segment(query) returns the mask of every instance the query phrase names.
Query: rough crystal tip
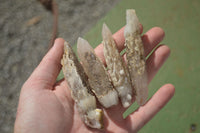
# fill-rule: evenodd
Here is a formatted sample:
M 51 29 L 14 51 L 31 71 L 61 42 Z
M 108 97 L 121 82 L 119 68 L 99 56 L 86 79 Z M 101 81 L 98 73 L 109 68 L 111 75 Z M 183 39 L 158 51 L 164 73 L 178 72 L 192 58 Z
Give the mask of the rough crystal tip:
M 76 42 L 81 42 L 85 41 L 83 38 L 79 37 L 78 36 L 78 41 Z
M 69 47 L 69 43 L 65 41 L 64 44 L 64 50 L 67 50 L 68 52 Z
M 135 11 L 134 9 L 127 9 L 126 12 L 126 17 L 127 21 L 131 21 L 134 20 L 133 23 L 137 20 L 138 21 L 139 21 Z
M 104 22 L 102 29 L 102 34 L 103 40 L 106 40 L 112 36 L 112 34 L 110 30 L 106 24 Z
M 67 56 L 71 54 L 74 55 L 73 51 L 70 44 L 66 41 L 64 43 L 64 54 Z M 63 58 L 62 61 L 63 63 Z M 70 58 L 69 56 L 68 58 Z M 73 58 L 72 56 L 71 58 Z
M 126 15 L 129 16 L 132 14 L 136 14 L 135 10 L 133 9 L 127 9 L 126 11 Z
M 127 22 L 124 33 L 125 37 L 127 34 L 138 32 L 140 31 L 139 25 L 140 23 L 138 18 L 134 9 L 127 9 L 126 12 L 126 22 Z
M 90 45 L 88 41 L 80 37 L 79 36 L 77 43 L 77 49 L 78 55 L 80 53 L 84 53 L 88 51 L 91 51 L 92 47 Z M 80 59 L 80 56 L 79 57 Z
M 79 37 L 77 41 L 77 49 L 82 49 L 83 45 L 82 45 L 85 41 L 83 38 Z

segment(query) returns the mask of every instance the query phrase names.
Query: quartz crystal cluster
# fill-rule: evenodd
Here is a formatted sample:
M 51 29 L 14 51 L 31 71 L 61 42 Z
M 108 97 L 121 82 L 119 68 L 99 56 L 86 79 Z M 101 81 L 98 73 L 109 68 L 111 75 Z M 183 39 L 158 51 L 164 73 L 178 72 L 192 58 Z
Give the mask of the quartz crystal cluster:
M 102 29 L 103 47 L 104 55 L 106 63 L 106 68 L 104 65 L 95 53 L 93 49 L 87 41 L 81 38 L 78 38 L 77 47 L 77 52 L 80 59 L 80 63 L 68 42 L 64 42 L 64 51 L 63 58 L 61 62 L 63 67 L 63 72 L 69 88 L 71 91 L 72 98 L 74 99 L 80 115 L 83 121 L 86 125 L 90 127 L 99 129 L 103 128 L 103 111 L 97 107 L 97 100 L 103 107 L 108 108 L 118 104 L 119 98 L 124 108 L 129 107 L 132 102 L 134 97 L 135 97 L 138 104 L 141 105 L 145 104 L 148 96 L 147 76 L 144 51 L 143 44 L 141 38 L 139 26 L 139 21 L 133 9 L 128 9 L 126 13 L 126 18 L 127 22 L 124 33 L 125 39 L 126 54 L 127 62 L 126 66 L 118 50 L 114 40 L 112 37 L 112 34 L 108 27 L 104 23 Z

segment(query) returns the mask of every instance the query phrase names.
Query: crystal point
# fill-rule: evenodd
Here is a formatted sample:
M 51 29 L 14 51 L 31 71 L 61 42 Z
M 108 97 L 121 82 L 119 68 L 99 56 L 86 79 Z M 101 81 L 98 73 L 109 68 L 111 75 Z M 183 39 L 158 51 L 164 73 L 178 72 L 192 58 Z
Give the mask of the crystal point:
M 106 24 L 104 22 L 102 30 L 102 36 L 103 40 L 107 40 L 112 37 L 112 34 L 110 30 Z
M 134 87 L 136 91 L 136 100 L 139 105 L 143 105 L 146 103 L 148 96 L 148 83 L 146 67 L 145 59 L 144 48 L 140 33 L 140 30 L 139 21 L 135 12 L 136 11 L 132 9 L 128 9 L 126 13 L 126 18 L 127 22 L 124 33 L 125 37 L 126 53 L 127 63 L 131 79 L 132 84 Z
M 87 41 L 79 38 L 78 40 L 77 49 L 78 55 L 82 63 L 84 69 L 87 75 L 93 92 L 96 96 L 98 100 L 103 106 L 107 108 L 112 106 L 118 104 L 118 96 L 116 91 L 113 87 L 108 76 L 106 71 L 105 70 L 104 66 L 100 60 L 96 55 L 93 49 Z
M 107 26 L 108 25 L 104 24 L 102 29 L 102 33 L 104 49 L 104 55 L 106 62 L 108 71 L 113 84 L 118 93 L 121 100 L 121 102 L 124 107 L 128 107 L 131 103 L 132 97 L 132 92 L 133 92 L 130 80 L 129 74 L 127 68 L 123 62 L 122 58 L 119 53 L 113 38 L 112 39 L 112 34 L 110 30 Z M 126 96 L 129 95 L 129 97 Z

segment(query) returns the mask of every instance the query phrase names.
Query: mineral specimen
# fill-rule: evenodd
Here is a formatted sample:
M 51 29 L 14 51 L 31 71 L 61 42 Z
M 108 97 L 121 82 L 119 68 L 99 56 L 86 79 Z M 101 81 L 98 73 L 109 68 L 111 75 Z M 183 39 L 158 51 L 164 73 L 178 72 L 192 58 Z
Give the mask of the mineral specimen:
M 145 59 L 144 49 L 143 44 L 141 38 L 140 32 L 139 21 L 136 15 L 135 10 L 131 9 L 130 9 L 126 11 L 126 21 L 127 23 L 125 27 L 124 34 L 125 38 L 125 42 L 127 58 L 127 62 L 128 68 L 130 75 L 132 84 L 134 87 L 136 91 L 136 100 L 139 105 L 144 105 L 148 97 L 148 85 L 146 68 Z
M 102 121 L 103 113 L 101 109 L 97 109 L 96 106 L 96 101 L 95 96 L 92 95 L 90 89 L 91 91 L 91 88 L 88 82 L 87 76 L 84 71 L 82 67 L 72 49 L 70 45 L 66 42 L 64 44 L 64 53 L 63 58 L 61 62 L 63 67 L 62 67 L 65 78 L 66 82 L 67 81 L 69 89 L 71 90 L 71 95 L 74 100 L 76 104 L 81 117 L 85 124 L 93 128 L 99 128 L 97 129 L 103 128 L 103 123 Z
M 104 66 L 100 60 L 96 55 L 93 49 L 87 41 L 79 37 L 77 45 L 77 49 L 78 55 L 81 61 L 86 74 L 87 74 L 92 90 L 98 99 L 98 100 L 103 106 L 107 108 L 118 104 L 118 95 L 116 91 L 113 87 L 109 78 L 106 71 L 105 70 Z
M 71 95 L 76 104 L 80 115 L 84 123 L 90 127 L 99 129 L 103 127 L 103 119 L 102 121 L 103 114 L 102 110 L 97 108 L 96 101 L 96 97 L 102 106 L 107 108 L 118 104 L 118 96 L 120 97 L 123 107 L 128 107 L 131 103 L 134 96 L 136 97 L 136 100 L 139 105 L 144 105 L 148 97 L 148 84 L 146 66 L 145 60 L 144 47 L 141 38 L 140 32 L 139 21 L 136 15 L 135 10 L 130 9 L 126 11 L 126 19 L 127 23 L 125 27 L 124 33 L 125 39 L 127 66 L 126 66 L 121 57 L 114 40 L 112 37 L 112 34 L 108 27 L 104 24 L 102 29 L 102 33 L 104 50 L 104 55 L 107 66 L 107 70 L 101 61 L 96 55 L 93 49 L 87 41 L 81 38 L 78 39 L 77 45 L 77 49 L 78 55 L 82 64 L 80 64 L 70 45 L 66 41 L 64 44 L 64 53 L 63 58 L 61 62 L 63 66 L 62 68 L 66 80 L 71 91 Z
M 113 38 L 112 39 L 112 34 L 108 27 L 107 28 L 106 24 L 103 24 L 102 32 L 104 51 L 104 56 L 106 61 L 107 67 L 109 73 L 113 84 L 118 93 L 122 103 L 123 107 L 127 107 L 131 104 L 132 96 L 132 88 L 130 79 L 128 71 L 126 66 L 122 59 L 122 58 L 119 53 Z

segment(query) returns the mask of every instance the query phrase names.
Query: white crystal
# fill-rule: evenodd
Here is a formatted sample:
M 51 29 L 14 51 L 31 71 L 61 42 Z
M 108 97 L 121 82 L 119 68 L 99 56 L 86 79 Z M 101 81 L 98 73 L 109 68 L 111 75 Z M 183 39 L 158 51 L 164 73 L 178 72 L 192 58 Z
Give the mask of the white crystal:
M 104 66 L 100 60 L 96 55 L 93 49 L 87 41 L 81 38 L 78 38 L 77 49 L 78 55 L 82 63 L 84 69 L 88 77 L 92 90 L 96 96 L 98 100 L 103 106 L 107 108 L 118 104 L 118 96 L 116 91 L 113 87 L 105 69 Z
M 126 12 L 126 23 L 127 23 L 124 30 L 124 35 L 127 36 L 126 34 L 132 33 L 136 33 L 134 32 L 139 31 L 140 33 L 139 20 L 137 17 L 136 13 L 134 9 L 127 9 Z
M 116 91 L 111 91 L 109 92 L 102 97 L 99 98 L 99 102 L 102 103 L 103 103 L 104 107 L 108 108 L 109 107 L 111 106 L 109 105 L 117 105 L 118 103 L 118 95 Z
M 76 104 L 81 117 L 84 123 L 89 126 L 93 128 L 102 128 L 103 126 L 102 120 L 103 114 L 102 110 L 96 108 L 96 101 L 95 97 L 91 94 L 89 93 L 90 89 L 86 74 L 85 74 L 83 69 L 73 51 L 70 45 L 66 41 L 64 44 L 64 52 L 63 57 L 61 63 L 63 67 L 62 67 L 65 78 L 68 84 L 68 88 L 72 91 L 71 92 L 72 97 Z M 94 112 L 94 113 L 95 115 L 90 116 L 90 112 Z M 99 111 L 96 114 L 95 112 Z
M 132 83 L 136 91 L 136 100 L 139 105 L 143 105 L 146 103 L 148 96 L 148 84 L 146 66 L 145 61 L 144 48 L 140 33 L 140 28 L 139 24 L 140 24 L 135 12 L 135 10 L 131 9 L 130 9 L 126 11 L 126 20 L 127 22 L 124 33 L 125 37 L 126 52 L 127 62 Z
M 132 88 L 128 71 L 124 63 L 123 62 L 122 58 L 119 53 L 113 38 L 112 39 L 112 34 L 108 27 L 107 27 L 105 23 L 103 24 L 102 33 L 104 49 L 104 55 L 107 66 L 107 68 L 113 84 L 117 91 L 121 100 L 121 102 L 124 107 L 128 107 L 131 103 L 132 97 L 128 99 L 127 96 L 128 95 L 132 95 Z

